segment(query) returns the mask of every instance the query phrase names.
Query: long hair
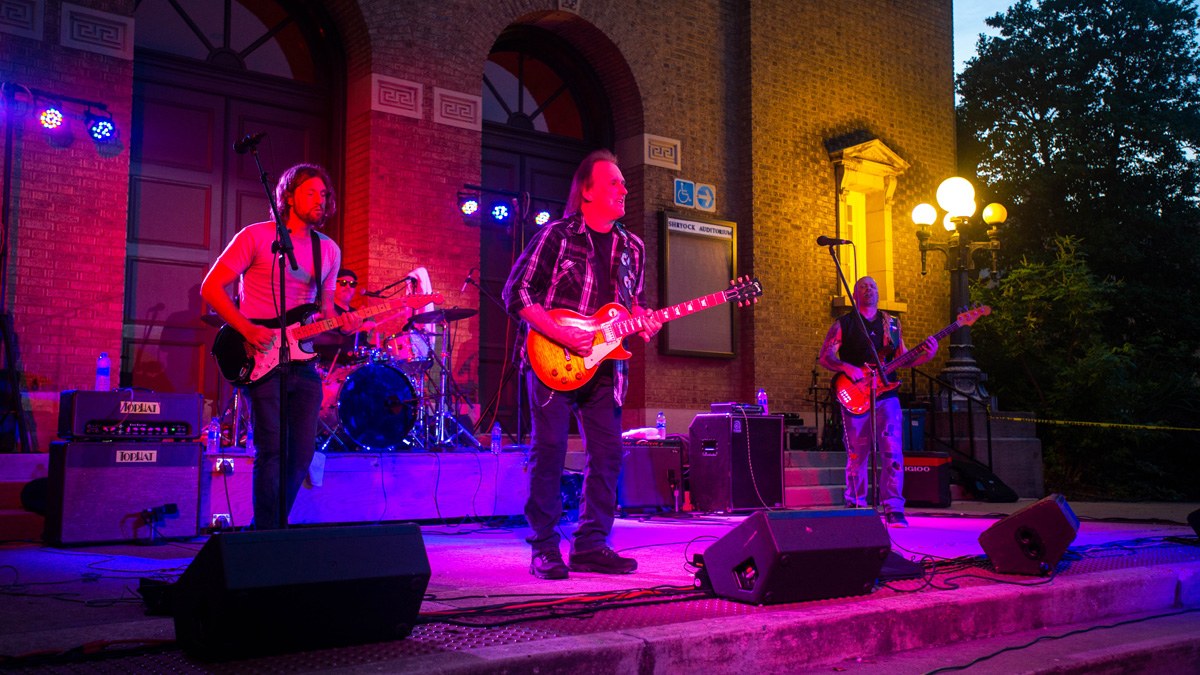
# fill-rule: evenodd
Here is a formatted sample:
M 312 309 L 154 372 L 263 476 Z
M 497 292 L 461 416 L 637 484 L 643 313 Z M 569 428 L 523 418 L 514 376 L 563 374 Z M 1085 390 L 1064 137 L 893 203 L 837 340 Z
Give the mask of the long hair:
M 320 165 L 301 163 L 290 168 L 282 174 L 275 188 L 275 196 L 276 208 L 286 224 L 289 212 L 288 200 L 293 196 L 296 189 L 306 181 L 314 177 L 320 178 L 326 187 L 327 195 L 323 221 L 315 227 L 321 227 L 332 216 L 336 213 L 336 197 L 332 182 L 327 172 Z
M 600 149 L 594 151 L 584 158 L 577 169 L 573 177 L 567 202 L 564 212 L 564 217 L 580 212 L 583 201 L 583 190 L 591 188 L 593 181 L 594 166 L 597 162 L 606 161 L 618 165 L 618 160 L 614 153 L 606 149 Z

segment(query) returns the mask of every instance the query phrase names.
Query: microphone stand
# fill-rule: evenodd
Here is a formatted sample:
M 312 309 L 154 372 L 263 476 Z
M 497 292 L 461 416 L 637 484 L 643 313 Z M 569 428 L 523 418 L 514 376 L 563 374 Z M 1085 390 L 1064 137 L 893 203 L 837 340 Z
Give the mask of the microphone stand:
M 872 372 L 870 376 L 869 398 L 870 404 L 869 413 L 870 417 L 871 443 L 869 474 L 872 493 L 870 503 L 873 510 L 878 514 L 880 467 L 876 412 L 877 384 L 876 374 Z M 857 300 L 841 268 L 840 261 L 835 250 L 836 244 L 829 244 L 828 250 L 835 263 L 835 269 L 842 286 L 849 295 L 853 313 L 871 351 L 873 360 L 877 368 L 876 373 L 881 374 L 885 372 L 881 359 L 866 329 L 865 322 L 858 307 Z
M 279 361 L 279 438 L 278 459 L 279 463 L 278 480 L 277 529 L 286 529 L 288 525 L 287 490 L 287 475 L 289 455 L 290 427 L 288 420 L 288 384 L 290 372 L 290 350 L 286 332 L 286 316 L 287 310 L 285 284 L 286 274 L 284 258 L 294 272 L 299 269 L 295 256 L 293 243 L 288 229 L 280 217 L 267 175 L 262 166 L 257 149 L 258 141 L 254 141 L 249 148 L 260 174 L 260 181 L 265 189 L 276 228 L 277 241 L 272 245 L 272 252 L 279 256 L 279 291 L 278 320 L 280 328 Z M 321 270 L 314 270 L 314 275 L 319 279 Z
M 523 441 L 522 405 L 523 395 L 523 378 L 518 376 L 517 408 L 515 441 L 518 446 L 522 445 Z M 498 386 L 497 390 L 485 410 L 490 409 L 494 405 L 499 405 L 498 398 L 503 389 L 514 373 L 520 370 L 519 364 L 516 368 L 506 368 L 504 376 Z M 507 310 L 503 302 L 468 275 L 466 282 L 478 288 L 482 294 L 495 304 L 508 315 Z M 510 365 L 515 360 L 515 353 L 506 354 Z M 517 350 L 519 341 L 514 341 L 513 350 Z M 480 422 L 483 418 L 483 412 L 481 412 Z M 481 279 L 482 281 L 482 273 L 480 269 Z

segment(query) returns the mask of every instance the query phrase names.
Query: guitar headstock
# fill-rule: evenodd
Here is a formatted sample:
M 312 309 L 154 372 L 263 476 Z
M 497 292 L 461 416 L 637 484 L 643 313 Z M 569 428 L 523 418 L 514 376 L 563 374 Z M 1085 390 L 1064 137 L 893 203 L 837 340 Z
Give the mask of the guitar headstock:
M 756 277 L 752 279 L 746 275 L 730 281 L 731 287 L 723 292 L 727 302 L 732 302 L 736 301 L 739 307 L 746 306 L 753 303 L 757 303 L 758 299 L 763 293 L 762 285 Z
M 970 326 L 980 317 L 989 315 L 991 312 L 990 306 L 976 304 L 975 307 L 969 309 L 966 307 L 960 308 L 960 312 L 957 317 L 956 322 L 961 326 Z
M 414 294 L 401 297 L 401 304 L 406 307 L 416 309 L 424 306 L 428 304 L 440 304 L 445 301 L 441 293 L 432 293 L 430 294 Z

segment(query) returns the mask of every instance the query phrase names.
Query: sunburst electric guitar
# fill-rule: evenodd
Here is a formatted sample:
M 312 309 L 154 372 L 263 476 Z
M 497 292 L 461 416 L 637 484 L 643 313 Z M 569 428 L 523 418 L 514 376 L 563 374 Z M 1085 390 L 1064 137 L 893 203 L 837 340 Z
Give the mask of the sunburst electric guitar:
M 888 380 L 888 374 L 898 368 L 906 367 L 914 361 L 924 352 L 920 349 L 913 349 L 883 365 L 885 370 L 881 373 L 867 365 L 863 367 L 864 375 L 861 379 L 852 382 L 844 373 L 838 373 L 833 377 L 832 386 L 836 398 L 841 405 L 852 414 L 859 415 L 870 410 L 870 395 L 871 379 L 875 378 L 877 394 L 888 391 L 900 386 L 901 382 Z M 954 322 L 932 336 L 939 341 L 959 328 L 972 325 L 979 318 L 991 313 L 990 306 L 983 305 L 960 313 Z
M 352 314 L 364 319 L 403 307 L 418 308 L 430 303 L 441 304 L 444 297 L 439 293 L 416 295 L 407 295 L 390 301 L 319 321 L 310 321 L 319 308 L 314 304 L 305 304 L 292 309 L 285 316 L 286 326 L 281 332 L 289 344 L 290 358 L 294 361 L 308 361 L 317 356 L 312 347 L 312 338 L 321 333 L 343 327 Z M 212 354 L 223 376 L 234 385 L 245 386 L 262 379 L 279 365 L 279 350 L 276 346 L 261 353 L 235 329 L 227 324 L 220 328 L 214 340 Z M 279 324 L 277 320 L 251 320 L 256 324 L 279 330 Z
M 621 345 L 623 338 L 644 329 L 644 317 L 635 317 L 619 303 L 609 303 L 589 317 L 566 309 L 553 309 L 548 311 L 549 316 L 561 325 L 570 326 L 594 333 L 592 353 L 583 357 L 531 329 L 527 339 L 527 352 L 532 368 L 542 382 L 551 388 L 560 391 L 568 391 L 581 387 L 591 379 L 602 362 L 607 359 L 628 359 L 632 354 Z M 729 302 L 737 302 L 738 306 L 749 305 L 762 295 L 762 287 L 757 278 L 742 277 L 732 281 L 729 289 L 655 311 L 653 315 L 663 323 Z

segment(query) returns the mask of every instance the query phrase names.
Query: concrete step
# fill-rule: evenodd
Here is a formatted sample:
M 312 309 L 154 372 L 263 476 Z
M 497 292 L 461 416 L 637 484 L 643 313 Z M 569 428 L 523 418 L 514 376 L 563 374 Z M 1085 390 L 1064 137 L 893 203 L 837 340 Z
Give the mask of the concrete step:
M 1168 610 L 1146 615 L 1136 615 L 1040 629 L 935 648 L 910 650 L 867 660 L 859 659 L 833 664 L 833 670 L 851 675 L 891 675 L 929 672 L 937 669 L 964 665 L 983 656 L 995 655 L 965 671 L 979 675 L 1042 674 L 1051 675 L 1110 673 L 1169 674 L 1200 672 L 1200 612 L 1165 616 L 1180 610 Z M 809 673 L 828 673 L 832 667 L 828 666 L 805 671 Z
M 13 509 L 20 510 L 23 508 L 20 496 L 22 490 L 28 482 L 27 480 L 0 480 L 0 509 Z
M 44 517 L 27 511 L 16 509 L 0 509 L 0 541 L 7 541 L 40 540 L 44 529 Z
M 31 453 L 0 453 L 0 480 L 17 480 L 26 481 L 41 477 L 48 476 L 48 460 L 49 456 L 47 452 L 33 452 Z M 57 407 L 57 393 L 54 400 Z
M 845 479 L 845 466 L 840 467 L 791 467 L 785 468 L 784 477 L 784 483 L 785 487 L 841 486 Z
M 841 506 L 843 501 L 843 488 L 839 486 L 823 486 L 793 487 L 789 486 L 785 488 L 784 498 L 785 504 L 788 508 L 831 506 Z
M 844 468 L 846 464 L 846 452 L 801 451 L 785 451 L 785 467 L 826 468 Z

